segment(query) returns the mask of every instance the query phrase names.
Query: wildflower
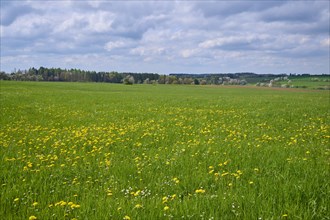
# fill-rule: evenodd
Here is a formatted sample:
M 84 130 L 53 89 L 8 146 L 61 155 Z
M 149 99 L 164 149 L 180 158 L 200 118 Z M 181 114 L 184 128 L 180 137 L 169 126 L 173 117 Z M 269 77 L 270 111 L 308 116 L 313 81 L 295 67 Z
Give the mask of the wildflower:
M 142 205 L 141 204 L 137 204 L 136 203 L 135 208 L 140 209 L 138 208 L 142 208 Z
M 166 203 L 168 201 L 168 197 L 166 196 L 165 195 L 162 199 L 162 203 Z
M 135 192 L 134 191 L 130 193 L 132 195 L 136 197 L 140 195 L 141 191 L 142 190 L 139 190 Z
M 72 209 L 76 208 L 80 208 L 80 205 L 76 204 L 72 204 L 71 207 Z
M 177 177 L 174 177 L 173 180 L 177 185 L 180 181 Z
M 19 200 L 19 198 L 15 198 L 14 201 L 14 202 L 18 202 Z
M 113 194 L 111 190 L 107 190 L 107 194 L 108 196 L 112 196 Z
M 67 202 L 66 202 L 62 200 L 62 201 L 55 203 L 55 206 L 60 206 L 58 205 L 63 206 L 67 205 Z
M 163 210 L 165 211 L 169 210 L 169 206 L 165 206 Z
M 31 216 L 30 215 L 29 220 L 36 220 L 38 218 L 35 216 Z
M 249 181 L 249 183 L 250 185 L 254 183 L 253 181 Z
M 284 214 L 283 213 L 282 218 L 284 218 L 288 217 L 288 214 Z
M 111 161 L 107 159 L 105 159 L 106 166 L 110 166 L 111 165 Z
M 130 217 L 126 215 L 126 217 L 125 215 L 123 219 L 126 220 L 130 220 L 131 218 Z
M 205 190 L 203 189 L 199 189 L 195 190 L 195 193 L 198 193 L 196 194 L 201 193 L 199 194 L 205 193 Z
M 33 206 L 37 206 L 38 204 L 38 202 L 35 202 L 31 205 Z

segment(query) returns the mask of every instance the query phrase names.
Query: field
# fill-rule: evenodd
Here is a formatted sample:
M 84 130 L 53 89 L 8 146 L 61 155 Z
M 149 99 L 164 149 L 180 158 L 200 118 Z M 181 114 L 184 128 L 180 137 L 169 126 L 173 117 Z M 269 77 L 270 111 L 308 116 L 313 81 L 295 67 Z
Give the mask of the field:
M 297 88 L 320 89 L 318 90 L 329 90 L 330 88 L 330 79 L 329 75 L 319 76 L 315 77 L 312 75 L 310 76 L 292 76 L 288 77 L 288 80 L 281 80 L 277 82 L 279 85 L 286 85 L 290 87 Z M 289 80 L 290 82 L 287 81 Z
M 330 219 L 330 187 L 329 182 L 330 160 L 329 140 L 330 136 L 329 91 L 238 87 L 172 85 L 131 85 L 92 83 L 7 82 L 1 81 L 0 178 L 1 195 L 0 204 L 1 219 L 157 219 Z

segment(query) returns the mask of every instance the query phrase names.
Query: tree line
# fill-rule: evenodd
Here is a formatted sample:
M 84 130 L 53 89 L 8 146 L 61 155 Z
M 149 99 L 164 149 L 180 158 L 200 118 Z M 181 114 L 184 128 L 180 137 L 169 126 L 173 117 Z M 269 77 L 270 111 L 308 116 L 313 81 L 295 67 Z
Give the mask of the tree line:
M 0 79 L 5 80 L 28 81 L 51 81 L 74 82 L 98 82 L 119 83 L 123 83 L 125 77 L 129 76 L 133 76 L 135 81 L 140 83 L 147 79 L 152 80 L 158 80 L 159 76 L 158 74 L 148 73 L 119 73 L 114 71 L 110 72 L 105 72 L 87 71 L 79 69 L 72 69 L 50 68 L 40 67 L 39 69 L 33 68 L 26 70 L 21 70 L 15 71 L 9 74 L 4 72 L 0 72 Z
M 0 80 L 29 81 L 50 81 L 73 82 L 96 82 L 113 83 L 136 84 L 175 84 L 222 84 L 226 79 L 229 83 L 229 78 L 236 79 L 238 75 L 226 74 L 218 75 L 220 74 L 172 74 L 166 75 L 155 73 L 141 73 L 123 72 L 121 73 L 113 71 L 109 72 L 105 72 L 87 71 L 79 69 L 72 69 L 50 68 L 41 67 L 37 69 L 33 67 L 26 70 L 20 70 L 10 73 L 0 72 Z
M 103 72 L 89 71 L 78 69 L 74 69 L 48 68 L 44 67 L 36 68 L 32 67 L 27 70 L 23 70 L 13 71 L 12 73 L 0 72 L 0 80 L 31 81 L 50 81 L 73 82 L 96 82 L 113 83 L 136 84 L 184 84 L 207 85 L 211 84 L 216 85 L 242 85 L 268 82 L 276 77 L 284 77 L 288 76 L 292 77 L 311 76 L 308 74 L 297 75 L 295 74 L 258 74 L 250 72 L 232 73 L 212 73 L 198 74 L 174 73 L 167 75 L 155 73 L 146 73 L 118 72 L 114 71 L 108 72 Z

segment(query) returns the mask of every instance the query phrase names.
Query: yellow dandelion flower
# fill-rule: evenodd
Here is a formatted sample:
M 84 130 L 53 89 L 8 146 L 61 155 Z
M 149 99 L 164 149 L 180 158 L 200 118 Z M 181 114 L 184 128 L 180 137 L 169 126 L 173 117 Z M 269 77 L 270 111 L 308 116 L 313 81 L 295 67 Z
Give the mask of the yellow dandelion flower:
M 139 190 L 134 193 L 132 194 L 136 197 L 137 195 L 138 197 L 141 192 L 141 190 Z
M 38 204 L 38 202 L 35 202 L 31 205 L 33 206 L 37 206 Z
M 195 193 L 198 193 L 196 194 L 201 193 L 199 194 L 205 193 L 205 190 L 203 189 L 199 189 L 195 190 Z
M 250 185 L 254 183 L 253 181 L 249 181 L 249 183 Z
M 165 206 L 163 210 L 165 211 L 169 210 L 169 206 Z
M 142 205 L 141 204 L 137 204 L 136 203 L 135 208 L 140 209 L 138 208 L 142 208 Z
M 71 207 L 72 209 L 76 208 L 80 208 L 80 205 L 76 204 L 72 204 Z
M 15 198 L 14 201 L 14 202 L 18 202 L 19 200 L 19 198 Z
M 107 194 L 108 196 L 112 196 L 113 194 L 111 190 L 107 190 Z
M 284 218 L 288 217 L 288 214 L 283 214 L 282 217 Z
M 35 216 L 31 216 L 30 215 L 29 220 L 36 220 L 38 218 Z
M 162 199 L 162 203 L 166 203 L 168 201 L 168 197 L 166 196 L 165 195 Z
M 172 180 L 177 184 L 181 181 L 176 177 L 175 176 Z
M 130 217 L 126 215 L 126 217 L 125 215 L 123 219 L 126 220 L 130 220 L 131 218 Z

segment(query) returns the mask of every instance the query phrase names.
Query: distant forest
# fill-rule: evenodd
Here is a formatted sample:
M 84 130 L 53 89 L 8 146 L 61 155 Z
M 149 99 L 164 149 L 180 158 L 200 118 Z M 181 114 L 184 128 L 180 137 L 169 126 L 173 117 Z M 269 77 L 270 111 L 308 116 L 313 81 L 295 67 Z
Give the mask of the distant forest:
M 196 74 L 174 73 L 166 75 L 155 73 L 140 73 L 124 72 L 120 73 L 115 71 L 109 72 L 104 72 L 88 71 L 77 69 L 72 69 L 50 68 L 41 67 L 37 69 L 33 67 L 27 70 L 20 70 L 10 73 L 0 72 L 0 80 L 31 81 L 51 81 L 74 82 L 96 82 L 113 83 L 136 84 L 186 84 L 205 85 L 209 84 L 218 85 L 238 85 L 255 84 L 269 81 L 275 78 L 284 77 L 305 77 L 312 76 L 309 74 L 258 74 L 249 72 L 235 73 L 210 73 Z M 322 75 L 312 75 L 313 77 L 322 76 L 329 76 L 324 74 Z

